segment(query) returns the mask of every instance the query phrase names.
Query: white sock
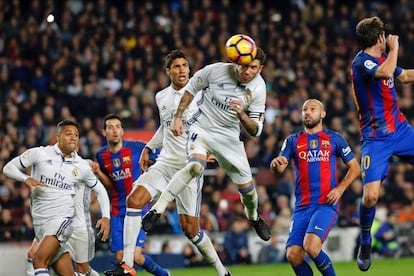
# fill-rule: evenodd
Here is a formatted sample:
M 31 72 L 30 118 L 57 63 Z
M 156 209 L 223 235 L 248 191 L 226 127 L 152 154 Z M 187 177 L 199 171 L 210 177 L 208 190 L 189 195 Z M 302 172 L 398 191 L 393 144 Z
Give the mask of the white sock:
M 220 275 L 225 275 L 227 272 L 226 268 L 225 268 L 220 259 L 208 235 L 201 231 L 199 231 L 199 233 L 193 238 L 191 240 L 195 246 L 196 246 L 203 257 L 208 263 L 214 266 L 219 276 Z
M 26 262 L 26 266 L 27 276 L 34 276 L 34 270 L 33 263 L 31 258 L 27 258 Z
M 240 191 L 241 197 L 241 202 L 244 204 L 245 208 L 245 212 L 248 219 L 251 220 L 256 221 L 258 218 L 257 207 L 258 209 L 258 196 L 255 188 L 252 189 L 252 190 L 246 193 L 241 193 Z
M 50 276 L 50 274 L 47 268 L 36 268 L 38 269 L 34 269 L 34 272 L 36 276 Z
M 176 196 L 181 193 L 193 178 L 188 171 L 188 167 L 184 167 L 184 168 L 178 171 L 172 178 L 166 188 L 151 209 L 151 210 L 155 210 L 160 214 L 164 212 L 169 202 L 173 201 Z
M 142 209 L 127 208 L 127 212 L 125 217 L 124 226 L 124 245 L 123 260 L 128 266 L 133 267 L 134 263 L 134 253 L 136 245 L 137 238 L 139 233 L 141 229 L 142 213 Z

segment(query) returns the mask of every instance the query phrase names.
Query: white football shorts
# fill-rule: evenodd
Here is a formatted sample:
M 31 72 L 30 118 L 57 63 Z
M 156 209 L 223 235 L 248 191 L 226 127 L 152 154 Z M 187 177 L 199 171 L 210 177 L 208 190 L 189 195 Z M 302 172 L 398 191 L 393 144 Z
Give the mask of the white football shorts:
M 42 224 L 34 225 L 35 236 L 36 240 L 40 243 L 42 239 L 46 236 L 56 236 L 60 244 L 60 248 L 56 255 L 52 259 L 49 263 L 53 263 L 60 258 L 61 255 L 69 251 L 69 246 L 68 248 L 67 242 L 71 235 L 73 231 L 72 222 L 72 218 L 61 217 L 59 218 L 54 218 L 46 221 Z
M 245 184 L 252 180 L 252 174 L 244 146 L 244 143 L 238 140 L 232 139 L 223 135 L 214 135 L 193 126 L 189 134 L 190 139 L 189 139 L 187 147 L 189 155 L 196 154 L 202 154 L 204 155 L 208 152 L 214 154 L 221 168 L 222 167 L 230 178 L 235 184 Z
M 134 182 L 134 187 L 140 185 L 146 188 L 146 189 L 151 195 L 152 200 L 156 199 L 165 189 L 172 177 L 179 170 L 156 162 L 156 163 L 152 166 Z M 202 194 L 203 178 L 201 176 L 192 180 L 186 188 L 176 197 L 177 213 L 195 217 L 199 217 L 199 212 Z
M 84 263 L 89 262 L 93 259 L 95 251 L 95 237 L 93 229 L 89 227 L 83 228 L 74 228 L 72 234 L 68 240 L 67 244 L 70 250 L 72 258 L 76 263 Z

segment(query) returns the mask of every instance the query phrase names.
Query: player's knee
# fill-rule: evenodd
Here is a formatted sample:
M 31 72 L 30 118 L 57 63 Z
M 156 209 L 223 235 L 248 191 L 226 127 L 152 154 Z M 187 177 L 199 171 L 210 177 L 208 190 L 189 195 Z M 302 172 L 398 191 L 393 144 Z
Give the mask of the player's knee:
M 377 203 L 379 195 L 375 192 L 366 192 L 368 193 L 364 193 L 363 199 L 363 203 L 365 207 L 372 207 Z
M 127 206 L 128 208 L 141 209 L 148 201 L 148 199 L 144 196 L 136 189 L 134 191 L 127 196 Z
M 202 174 L 205 168 L 205 165 L 200 162 L 201 161 L 190 160 L 190 162 L 186 165 L 186 169 L 187 171 L 193 178 L 198 176 Z
M 290 249 L 289 247 L 286 254 L 287 259 L 291 264 L 293 266 L 297 266 L 303 262 L 304 258 L 304 252 L 298 249 L 290 247 Z
M 127 207 L 130 208 L 138 209 L 140 208 L 139 206 L 139 202 L 136 202 L 140 200 L 139 199 L 135 199 L 134 195 L 133 194 L 129 194 L 131 195 L 127 196 Z
M 305 246 L 304 248 L 306 253 L 312 258 L 314 258 L 319 254 L 320 250 L 320 249 L 315 247 L 309 246 Z
M 199 230 L 197 225 L 187 224 L 186 224 L 182 226 L 182 230 L 183 230 L 187 238 L 191 240 L 192 239 L 196 236 Z

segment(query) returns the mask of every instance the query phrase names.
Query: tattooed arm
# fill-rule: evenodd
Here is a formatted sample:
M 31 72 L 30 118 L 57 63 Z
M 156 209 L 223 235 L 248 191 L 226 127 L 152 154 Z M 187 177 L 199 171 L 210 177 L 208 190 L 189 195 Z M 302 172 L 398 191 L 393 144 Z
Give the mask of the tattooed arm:
M 184 126 L 182 120 L 183 113 L 190 104 L 192 101 L 194 97 L 193 95 L 186 91 L 185 91 L 182 97 L 175 113 L 171 129 L 174 135 L 176 136 L 180 136 L 183 134 L 184 130 Z

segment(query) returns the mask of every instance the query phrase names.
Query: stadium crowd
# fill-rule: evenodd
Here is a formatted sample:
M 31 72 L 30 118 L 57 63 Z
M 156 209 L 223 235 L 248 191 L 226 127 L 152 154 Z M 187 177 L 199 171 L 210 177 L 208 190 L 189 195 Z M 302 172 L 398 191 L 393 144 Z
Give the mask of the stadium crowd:
M 294 171 L 290 167 L 279 179 L 269 171 L 269 163 L 278 153 L 284 138 L 302 128 L 301 107 L 305 99 L 312 97 L 323 101 L 329 111 L 325 122 L 326 126 L 341 133 L 348 140 L 355 152 L 359 153 L 359 123 L 352 96 L 350 77 L 350 63 L 358 48 L 354 35 L 355 25 L 361 18 L 376 15 L 384 19 L 390 32 L 400 36 L 399 66 L 414 68 L 414 32 L 413 3 L 407 0 L 381 1 L 346 0 L 342 1 L 292 0 L 288 1 L 172 0 L 115 1 L 105 0 L 88 1 L 76 0 L 59 1 L 55 0 L 41 1 L 0 1 L 0 166 L 27 148 L 53 143 L 56 123 L 64 119 L 75 119 L 82 126 L 80 155 L 92 159 L 104 142 L 101 132 L 103 116 L 111 112 L 119 114 L 123 119 L 125 128 L 136 130 L 156 130 L 159 121 L 154 101 L 154 92 L 166 87 L 170 82 L 164 71 L 164 56 L 172 49 L 182 49 L 189 59 L 192 73 L 211 62 L 225 60 L 224 45 L 227 38 L 236 33 L 249 33 L 266 53 L 268 58 L 262 73 L 267 85 L 267 97 L 264 132 L 259 138 L 242 135 L 251 166 L 255 169 L 261 216 L 271 225 L 275 233 L 284 234 L 289 229 L 294 181 Z M 209 166 L 214 173 L 206 175 L 200 219 L 202 229 L 210 231 L 228 231 L 235 218 L 244 216 L 243 206 L 240 202 L 237 190 L 220 168 Z M 12 181 L 0 174 L 0 242 L 34 239 L 29 209 L 30 189 L 22 183 Z M 379 202 L 397 215 L 398 224 L 414 226 L 414 171 L 412 167 L 395 159 L 383 187 L 383 192 Z M 358 222 L 358 205 L 362 195 L 362 184 L 357 180 L 343 196 L 338 226 L 355 226 Z M 402 111 L 414 125 L 413 85 L 404 85 L 399 90 Z M 162 223 L 170 227 L 158 227 L 161 233 L 181 232 L 177 227 L 172 203 Z M 47 14 L 54 14 L 54 22 L 46 22 Z

